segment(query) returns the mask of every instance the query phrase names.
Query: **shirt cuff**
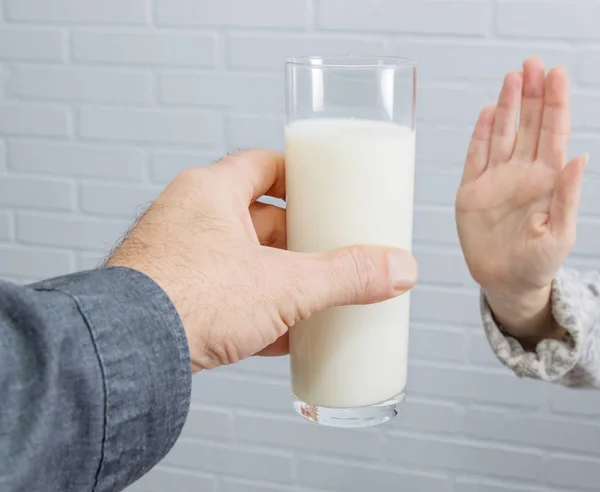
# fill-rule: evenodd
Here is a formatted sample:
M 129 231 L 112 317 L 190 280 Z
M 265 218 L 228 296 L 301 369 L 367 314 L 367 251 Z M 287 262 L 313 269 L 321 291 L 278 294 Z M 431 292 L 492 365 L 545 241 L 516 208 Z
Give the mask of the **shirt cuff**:
M 179 437 L 189 411 L 191 388 L 191 365 L 188 345 L 183 325 L 173 304 L 165 292 L 151 279 L 139 271 L 122 267 L 106 267 L 50 280 L 33 285 L 34 289 L 59 291 L 70 296 L 75 302 L 89 329 L 102 375 L 104 399 L 104 423 L 101 461 L 94 490 L 98 492 L 122 489 L 146 473 L 164 457 Z
M 594 316 L 597 310 L 596 302 L 592 297 L 588 287 L 577 272 L 561 269 L 553 281 L 551 299 L 553 315 L 558 324 L 566 330 L 567 334 L 562 340 L 544 339 L 538 343 L 534 352 L 529 352 L 524 349 L 518 340 L 506 334 L 497 323 L 485 296 L 482 291 L 480 304 L 483 323 L 487 338 L 497 358 L 519 376 L 559 383 L 568 386 L 588 386 L 594 384 L 596 378 L 595 371 L 591 371 L 583 350 L 588 344 L 594 324 Z

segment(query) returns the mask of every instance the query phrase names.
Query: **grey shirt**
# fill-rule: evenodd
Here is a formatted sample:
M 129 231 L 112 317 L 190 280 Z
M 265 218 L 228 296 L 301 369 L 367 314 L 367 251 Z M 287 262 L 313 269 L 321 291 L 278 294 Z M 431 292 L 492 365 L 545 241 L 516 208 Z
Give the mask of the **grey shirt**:
M 526 351 L 517 340 L 509 336 L 496 323 L 485 297 L 481 296 L 481 310 L 486 334 L 493 350 L 499 360 L 520 376 L 552 382 L 572 387 L 600 387 L 600 272 L 579 273 L 578 271 L 562 268 L 552 284 L 552 312 L 558 324 L 565 328 L 567 333 L 563 340 L 544 340 L 538 343 L 535 353 Z
M 191 368 L 186 337 L 179 317 L 169 298 L 158 285 L 142 273 L 130 269 L 112 267 L 74 274 L 23 287 L 0 281 L 0 488 L 3 492 L 24 491 L 62 492 L 81 491 L 105 492 L 121 490 L 147 472 L 166 455 L 178 438 L 189 410 L 191 383 Z

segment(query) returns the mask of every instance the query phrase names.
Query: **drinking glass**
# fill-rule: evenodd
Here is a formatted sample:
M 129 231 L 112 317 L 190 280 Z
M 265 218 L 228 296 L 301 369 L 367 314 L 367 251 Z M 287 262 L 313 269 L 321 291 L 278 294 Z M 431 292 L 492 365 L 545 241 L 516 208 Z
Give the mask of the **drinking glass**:
M 286 172 L 287 242 L 288 250 L 310 253 L 357 244 L 380 244 L 411 250 L 412 238 L 415 146 L 416 63 L 406 58 L 382 57 L 378 58 L 349 56 L 323 57 L 290 58 L 286 63 L 286 115 L 285 138 Z M 295 407 L 299 414 L 319 424 L 343 427 L 360 427 L 380 424 L 394 418 L 405 395 L 409 330 L 410 293 L 380 303 L 330 308 L 298 323 L 290 331 L 290 350 L 292 389 Z

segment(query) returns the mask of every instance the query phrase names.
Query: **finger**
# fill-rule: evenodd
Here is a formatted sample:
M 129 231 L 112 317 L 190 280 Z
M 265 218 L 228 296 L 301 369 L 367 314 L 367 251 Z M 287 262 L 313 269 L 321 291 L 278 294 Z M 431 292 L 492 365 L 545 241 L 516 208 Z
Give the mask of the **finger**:
M 240 193 L 248 204 L 252 203 L 264 195 L 282 199 L 285 198 L 285 163 L 283 154 L 275 151 L 258 149 L 245 151 L 230 155 L 217 162 L 215 166 L 224 171 L 227 176 L 229 190 Z
M 289 354 L 289 332 L 286 333 L 276 340 L 276 341 L 257 353 L 257 355 L 267 357 L 274 357 L 281 356 Z
M 561 67 L 555 67 L 550 70 L 546 79 L 543 114 L 537 156 L 541 161 L 555 169 L 562 169 L 566 162 L 567 149 L 570 130 L 569 97 L 569 82 L 568 75 L 565 69 Z
M 569 240 L 570 239 L 574 240 L 581 193 L 582 178 L 589 158 L 590 157 L 586 154 L 573 158 L 562 171 L 559 176 L 550 207 L 550 221 L 553 231 L 557 237 Z
M 495 116 L 490 147 L 490 154 L 489 165 L 492 166 L 507 162 L 512 157 L 516 139 L 517 117 L 519 109 L 521 97 L 523 81 L 523 76 L 521 72 L 514 71 L 507 74 L 504 81 L 498 100 Z
M 286 249 L 286 210 L 275 205 L 266 204 L 261 202 L 256 202 L 249 206 L 249 210 L 254 229 L 258 238 L 259 243 L 263 245 L 282 249 Z
M 476 180 L 486 169 L 489 157 L 490 145 L 495 113 L 496 109 L 495 105 L 491 105 L 484 108 L 481 112 L 474 129 L 465 162 L 462 179 L 462 185 Z
M 302 299 L 296 299 L 299 306 L 309 306 L 309 315 L 317 311 L 336 306 L 373 303 L 395 297 L 411 289 L 417 280 L 417 265 L 412 255 L 408 251 L 375 246 L 354 246 L 317 254 L 304 256 L 304 261 L 299 262 L 295 285 Z
M 523 65 L 523 88 L 520 121 L 515 147 L 514 155 L 520 159 L 529 162 L 533 162 L 537 153 L 539 135 L 542 121 L 544 102 L 544 95 L 546 78 L 545 69 L 542 61 L 536 56 L 525 61 Z

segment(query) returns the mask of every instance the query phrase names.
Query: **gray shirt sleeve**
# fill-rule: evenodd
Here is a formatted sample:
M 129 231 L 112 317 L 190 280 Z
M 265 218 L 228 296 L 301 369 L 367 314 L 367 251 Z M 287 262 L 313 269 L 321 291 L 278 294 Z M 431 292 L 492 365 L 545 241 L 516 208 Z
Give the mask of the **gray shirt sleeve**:
M 566 329 L 567 334 L 563 340 L 543 340 L 537 344 L 536 352 L 526 352 L 517 340 L 505 334 L 502 329 L 497 325 L 484 295 L 481 296 L 481 311 L 486 335 L 495 354 L 500 361 L 521 377 L 527 377 L 556 383 L 572 387 L 600 387 L 600 272 L 591 272 L 583 274 L 573 270 L 561 269 L 553 283 L 552 290 L 552 312 L 559 325 Z
M 191 369 L 186 337 L 179 317 L 169 298 L 157 284 L 144 274 L 127 268 L 111 267 L 66 276 L 23 287 L 0 282 L 0 491 L 85 491 L 104 492 L 121 490 L 147 472 L 170 450 L 181 432 L 190 405 Z

